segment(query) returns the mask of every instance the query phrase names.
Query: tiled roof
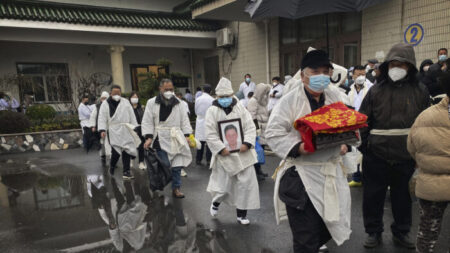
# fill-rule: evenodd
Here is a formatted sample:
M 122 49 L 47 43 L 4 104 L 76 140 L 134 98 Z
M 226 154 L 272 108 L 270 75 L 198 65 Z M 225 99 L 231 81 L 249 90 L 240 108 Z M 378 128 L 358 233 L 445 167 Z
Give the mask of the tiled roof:
M 26 2 L 13 2 L 0 2 L 0 19 L 14 19 L 19 20 L 42 21 L 65 23 L 91 25 L 141 28 L 162 29 L 192 31 L 214 31 L 218 29 L 217 23 L 209 21 L 197 21 L 185 16 L 170 14 L 129 10 L 76 5 L 69 5 L 48 3 Z
M 191 14 L 191 11 L 195 9 L 216 1 L 217 0 L 188 0 L 179 5 L 174 8 L 174 12 L 177 13 L 185 15 L 187 14 Z

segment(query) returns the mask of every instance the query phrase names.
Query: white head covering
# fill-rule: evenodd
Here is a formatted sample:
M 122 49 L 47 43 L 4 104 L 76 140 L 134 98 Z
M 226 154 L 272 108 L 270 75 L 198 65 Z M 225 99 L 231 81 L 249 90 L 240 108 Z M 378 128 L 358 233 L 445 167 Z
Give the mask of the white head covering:
M 99 98 L 108 98 L 109 97 L 109 93 L 105 91 L 104 90 L 101 94 L 101 97 Z
M 334 69 L 333 70 L 333 74 L 331 78 L 334 80 L 338 80 L 339 78 L 339 82 L 335 84 L 334 85 L 338 86 L 344 82 L 345 82 L 348 73 L 347 69 L 342 66 L 338 65 L 334 63 L 332 63 Z M 340 75 L 340 80 L 339 77 L 339 73 Z
M 215 92 L 217 96 L 228 96 L 233 95 L 234 92 L 233 91 L 231 81 L 224 77 L 222 77 L 216 87 Z

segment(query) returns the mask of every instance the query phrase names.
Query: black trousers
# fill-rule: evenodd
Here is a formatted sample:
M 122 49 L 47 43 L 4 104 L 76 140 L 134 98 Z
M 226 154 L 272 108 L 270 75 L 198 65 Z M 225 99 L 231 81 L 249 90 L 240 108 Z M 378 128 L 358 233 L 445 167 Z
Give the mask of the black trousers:
M 201 141 L 201 149 L 199 150 L 197 150 L 196 156 L 196 160 L 197 162 L 201 162 L 203 158 L 203 154 L 204 154 L 206 148 L 206 161 L 209 163 L 211 160 L 212 154 L 208 146 L 207 145 L 206 141 Z
M 323 245 L 331 239 L 331 236 L 321 216 L 317 212 L 311 201 L 310 202 L 309 197 L 303 211 L 286 205 L 286 209 L 293 238 L 293 243 L 294 253 L 317 253 L 322 245 Z
M 366 233 L 381 233 L 384 231 L 383 226 L 383 215 L 386 192 L 389 185 L 393 217 L 394 221 L 391 226 L 392 234 L 405 234 L 409 232 L 412 222 L 412 203 L 409 191 L 409 181 L 414 171 L 415 162 L 412 160 L 401 163 L 392 163 L 384 160 L 370 153 L 363 155 L 363 171 L 362 175 L 363 189 L 363 212 L 364 224 Z
M 124 151 L 123 150 L 122 154 L 123 172 L 130 171 L 130 160 L 132 157 Z M 121 155 L 113 148 L 112 149 L 112 154 L 111 156 L 110 167 L 114 170 Z

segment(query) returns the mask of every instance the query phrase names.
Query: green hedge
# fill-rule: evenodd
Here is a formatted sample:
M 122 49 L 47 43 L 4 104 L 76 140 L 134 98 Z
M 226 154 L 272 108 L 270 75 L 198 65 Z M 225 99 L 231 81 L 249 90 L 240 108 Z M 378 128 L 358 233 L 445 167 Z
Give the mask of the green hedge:
M 53 119 L 56 115 L 56 111 L 52 106 L 44 104 L 40 104 L 42 105 L 34 105 L 26 109 L 26 116 L 31 120 L 40 120 Z
M 22 113 L 10 111 L 0 111 L 0 134 L 4 134 L 17 133 L 25 132 L 30 126 L 31 124 L 29 119 Z

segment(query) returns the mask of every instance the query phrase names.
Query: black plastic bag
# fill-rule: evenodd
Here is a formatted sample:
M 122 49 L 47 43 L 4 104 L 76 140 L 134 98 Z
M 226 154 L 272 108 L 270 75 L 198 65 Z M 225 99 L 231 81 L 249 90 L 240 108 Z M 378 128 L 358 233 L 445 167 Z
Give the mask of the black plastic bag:
M 145 150 L 145 155 L 144 159 L 146 164 L 149 180 L 149 186 L 152 191 L 158 190 L 162 191 L 172 180 L 172 174 L 171 167 L 170 163 L 165 162 L 158 156 L 157 152 L 153 149 Z

